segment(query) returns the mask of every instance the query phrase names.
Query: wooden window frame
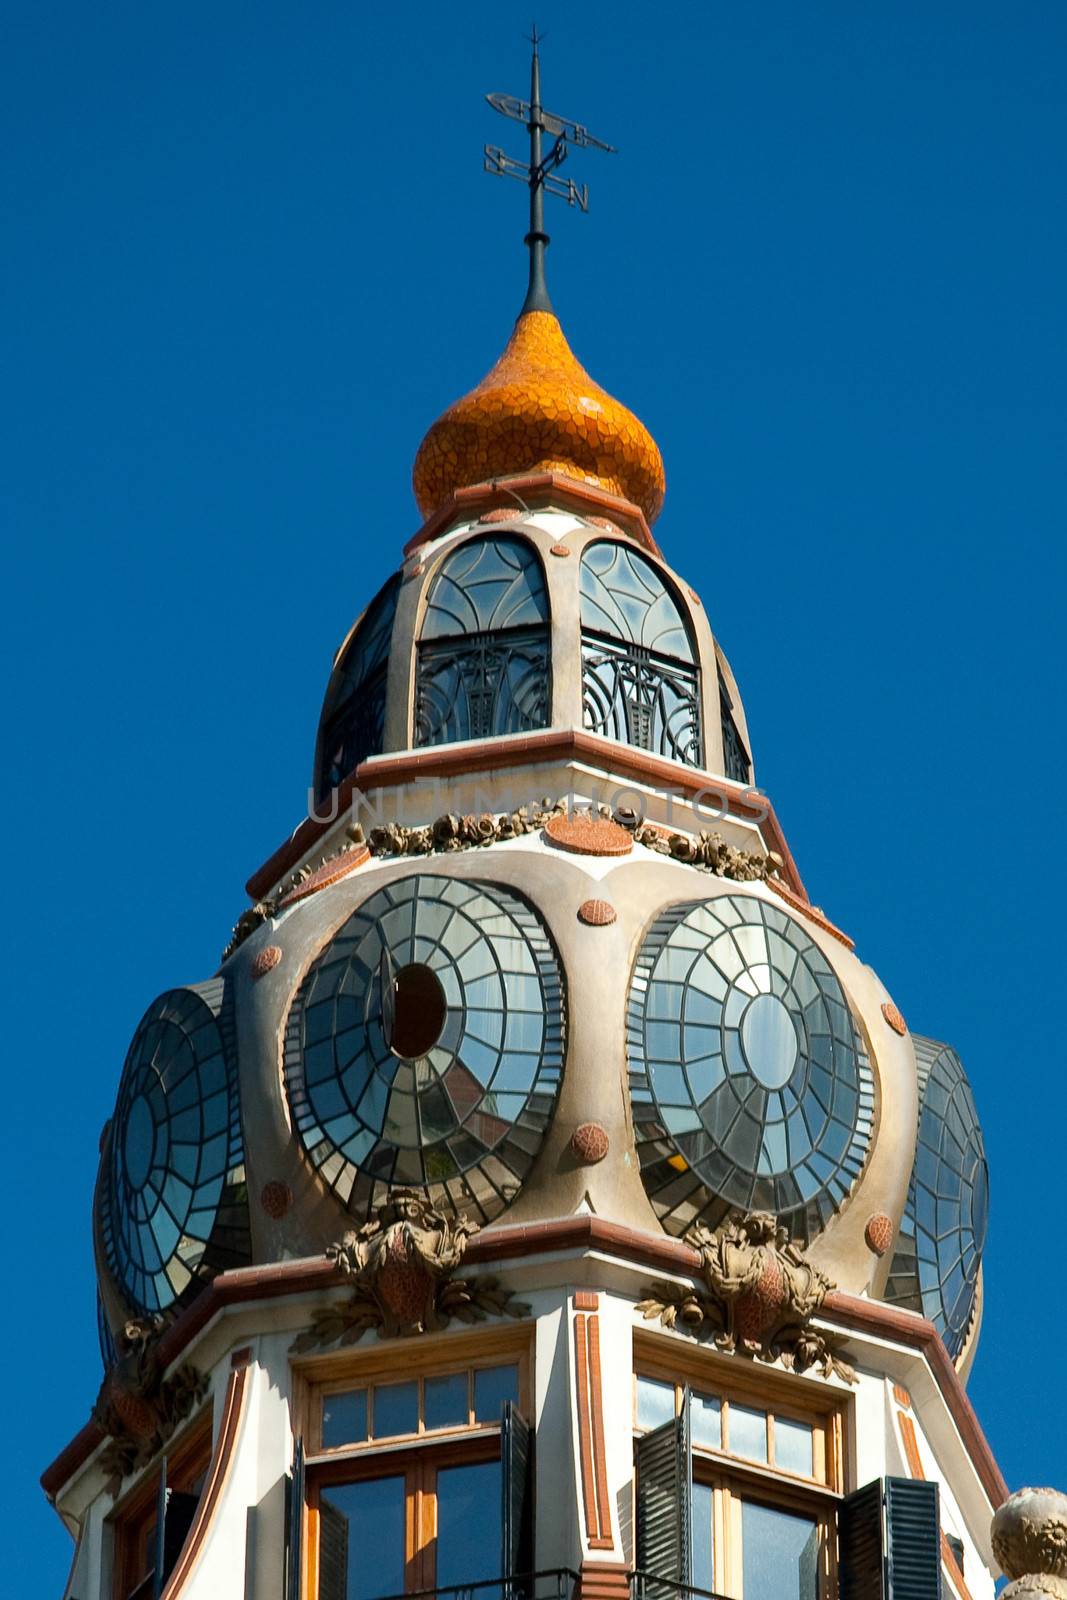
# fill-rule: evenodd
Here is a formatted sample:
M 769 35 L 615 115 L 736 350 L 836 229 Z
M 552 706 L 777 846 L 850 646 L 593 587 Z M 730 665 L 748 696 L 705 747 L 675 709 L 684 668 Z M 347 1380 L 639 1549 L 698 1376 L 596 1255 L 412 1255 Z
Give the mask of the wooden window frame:
M 437 1522 L 436 1476 L 440 1469 L 458 1465 L 476 1465 L 501 1459 L 501 1424 L 475 1423 L 428 1431 L 422 1427 L 421 1402 L 419 1432 L 332 1447 L 322 1448 L 322 1401 L 325 1395 L 366 1387 L 507 1365 L 518 1366 L 518 1410 L 532 1417 L 533 1331 L 528 1325 L 420 1340 L 417 1348 L 407 1341 L 399 1348 L 378 1346 L 364 1352 L 338 1352 L 293 1363 L 295 1430 L 307 1441 L 305 1509 L 302 1524 L 304 1584 L 302 1600 L 318 1600 L 320 1576 L 320 1493 L 328 1485 L 396 1476 L 405 1478 L 404 1588 L 409 1593 L 434 1587 Z M 473 1406 L 473 1379 L 468 1402 Z
M 175 1441 L 170 1441 L 163 1455 L 116 1506 L 109 1519 L 113 1528 L 113 1569 L 111 1589 L 113 1600 L 126 1600 L 152 1570 L 153 1556 L 151 1545 L 155 1532 L 162 1460 L 166 1459 L 168 1488 L 185 1493 L 208 1471 L 211 1459 L 213 1428 L 212 1405 L 207 1404 Z

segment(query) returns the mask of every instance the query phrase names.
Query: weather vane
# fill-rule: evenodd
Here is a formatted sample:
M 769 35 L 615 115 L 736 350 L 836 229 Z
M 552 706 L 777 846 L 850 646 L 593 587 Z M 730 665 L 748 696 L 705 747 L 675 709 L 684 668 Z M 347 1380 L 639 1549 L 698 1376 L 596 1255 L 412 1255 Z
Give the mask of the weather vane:
M 551 239 L 544 229 L 544 193 L 557 195 L 584 212 L 588 210 L 588 187 L 557 175 L 556 170 L 566 158 L 569 146 L 590 147 L 613 153 L 612 146 L 594 137 L 583 125 L 543 110 L 540 97 L 539 36 L 535 25 L 532 32 L 531 92 L 529 102 L 495 92 L 486 97 L 493 109 L 510 118 L 525 123 L 530 135 L 530 162 L 519 162 L 494 145 L 484 146 L 484 170 L 495 175 L 515 177 L 528 184 L 530 195 L 530 226 L 525 240 L 530 252 L 529 286 L 522 312 L 537 310 L 553 312 L 545 280 L 545 251 Z M 556 140 L 547 153 L 542 154 L 545 133 Z

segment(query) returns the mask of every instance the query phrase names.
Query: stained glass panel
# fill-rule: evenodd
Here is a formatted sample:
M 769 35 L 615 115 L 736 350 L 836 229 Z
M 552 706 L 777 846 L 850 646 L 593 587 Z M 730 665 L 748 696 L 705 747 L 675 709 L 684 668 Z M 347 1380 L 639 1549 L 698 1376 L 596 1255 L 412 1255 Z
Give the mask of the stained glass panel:
M 657 918 L 639 953 L 631 982 L 627 1027 L 631 1098 L 642 1175 L 654 1207 L 669 1231 L 680 1235 L 698 1219 L 713 1226 L 732 1209 L 773 1211 L 802 1240 L 821 1231 L 853 1187 L 865 1160 L 874 1116 L 873 1076 L 839 981 L 821 950 L 790 915 L 754 896 L 728 895 L 670 907 Z

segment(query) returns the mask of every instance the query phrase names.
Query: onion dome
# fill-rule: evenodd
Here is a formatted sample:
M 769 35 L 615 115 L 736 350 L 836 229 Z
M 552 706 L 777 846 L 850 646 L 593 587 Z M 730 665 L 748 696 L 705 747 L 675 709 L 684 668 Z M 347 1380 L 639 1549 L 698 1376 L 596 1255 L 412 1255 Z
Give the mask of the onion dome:
M 600 487 L 640 507 L 650 524 L 660 513 L 666 489 L 661 453 L 644 424 L 592 380 L 575 358 L 552 310 L 524 310 L 500 359 L 479 385 L 445 411 L 425 435 L 412 469 L 414 491 L 421 513 L 428 518 L 458 489 L 493 479 L 532 472 L 552 472 Z

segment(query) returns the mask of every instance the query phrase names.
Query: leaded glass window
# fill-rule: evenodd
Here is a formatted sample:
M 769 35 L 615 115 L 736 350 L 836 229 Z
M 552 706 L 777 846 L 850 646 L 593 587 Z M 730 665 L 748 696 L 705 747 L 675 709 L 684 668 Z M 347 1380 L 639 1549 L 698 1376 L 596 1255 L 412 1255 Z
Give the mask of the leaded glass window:
M 734 717 L 734 705 L 722 672 L 719 667 L 718 680 L 724 763 L 724 776 L 740 783 L 749 783 L 751 776 L 751 762 Z
M 136 1033 L 125 1062 L 116 1107 L 105 1148 L 101 1222 L 106 1261 L 130 1301 L 145 1314 L 165 1310 L 219 1270 L 245 1264 L 249 1257 L 247 1203 L 234 1064 L 219 1021 L 225 993 L 221 979 L 165 994 L 148 1009 Z
M 921 1313 L 935 1325 L 953 1359 L 962 1352 L 973 1317 L 980 1264 L 988 1223 L 988 1174 L 982 1134 L 971 1089 L 958 1055 L 949 1046 L 912 1034 L 918 1072 L 920 1109 L 915 1159 L 885 1299 Z
M 421 746 L 517 733 L 548 726 L 550 705 L 549 605 L 540 561 L 530 545 L 512 538 L 479 538 L 462 545 L 447 557 L 428 590 L 426 613 L 420 635 L 416 684 L 415 743 Z
M 824 955 L 797 920 L 756 896 L 727 895 L 670 907 L 656 919 L 639 952 L 631 982 L 628 1012 L 628 1048 L 632 1107 L 643 1181 L 666 1229 L 680 1235 L 696 1220 L 715 1226 L 731 1208 L 772 1211 L 803 1241 L 821 1231 L 853 1187 L 865 1160 L 872 1128 L 875 1095 L 870 1067 L 839 980 Z
M 563 1057 L 564 1007 L 560 966 L 545 927 L 527 904 L 502 886 L 417 874 L 382 887 L 351 916 L 312 966 L 295 1000 L 286 1032 L 285 1079 L 296 1130 L 311 1162 L 351 1211 L 363 1216 L 397 1185 L 423 1187 L 434 1203 L 484 1222 L 499 1214 L 518 1191 L 542 1142 L 558 1089 Z
M 637 552 L 620 543 L 600 541 L 587 547 L 582 557 L 580 577 L 584 725 L 606 737 L 697 766 L 703 765 L 699 670 L 693 642 L 681 610 L 653 565 Z
M 368 607 L 331 678 L 321 718 L 316 779 L 316 797 L 321 800 L 369 756 L 381 753 L 383 743 L 388 664 L 400 580 L 399 575 L 392 577 Z

